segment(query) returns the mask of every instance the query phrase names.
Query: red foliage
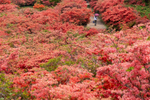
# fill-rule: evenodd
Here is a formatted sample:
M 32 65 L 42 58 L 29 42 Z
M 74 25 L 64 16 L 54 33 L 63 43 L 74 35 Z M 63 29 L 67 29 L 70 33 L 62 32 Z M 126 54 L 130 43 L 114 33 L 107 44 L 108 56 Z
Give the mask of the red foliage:
M 0 37 L 7 36 L 8 34 L 3 31 L 0 30 Z
M 80 68 L 77 67 L 77 68 L 69 66 L 61 66 L 59 67 L 53 72 L 52 73 L 55 78 L 59 83 L 60 84 L 76 83 L 83 81 L 83 80 L 92 78 L 92 73 L 89 73 L 87 70 Z
M 73 0 L 64 0 L 64 1 L 57 5 L 56 10 L 57 8 L 59 12 L 60 10 L 60 20 L 63 22 L 68 22 L 73 23 L 79 25 L 86 25 L 90 20 L 90 16 L 92 12 L 90 12 L 92 11 L 85 6 L 87 6 L 85 1 L 81 0 L 71 1 Z
M 0 13 L 5 12 L 11 12 L 17 10 L 16 8 L 17 6 L 16 5 L 6 4 L 0 4 Z
M 95 7 L 98 1 L 99 0 L 91 0 L 90 3 L 90 7 L 93 8 Z
M 41 0 L 42 4 L 49 6 L 51 6 L 55 4 L 55 1 L 51 2 L 48 0 Z
M 0 0 L 0 4 L 10 4 L 12 2 L 9 0 Z
M 99 13 L 103 13 L 104 12 L 111 7 L 115 6 L 119 4 L 119 5 L 124 3 L 124 0 L 98 0 L 98 1 L 95 6 L 94 9 L 94 11 L 99 11 Z
M 23 6 L 26 5 L 33 5 L 35 2 L 35 0 L 13 0 L 11 1 L 17 5 Z
M 125 23 L 126 23 L 130 22 L 131 24 L 131 22 L 134 23 L 136 18 L 137 18 L 137 15 L 135 14 L 133 9 L 128 7 L 128 8 L 125 7 L 121 5 L 119 5 L 111 7 L 108 9 L 103 13 L 102 14 L 102 18 L 104 21 L 104 22 L 109 24 L 110 25 L 119 26 L 122 22 Z
M 94 35 L 98 33 L 99 33 L 97 29 L 93 28 L 89 29 L 86 33 L 87 33 L 86 36 L 89 36 Z
M 37 4 L 35 3 L 33 7 L 33 8 L 41 10 L 42 10 L 46 7 L 42 4 Z
M 104 63 L 100 66 L 104 66 L 98 68 L 97 75 L 98 77 L 107 76 L 111 77 L 109 81 L 113 83 L 110 84 L 120 84 L 119 86 L 122 91 L 119 91 L 116 86 L 113 86 L 110 92 L 118 94 L 118 100 L 120 96 L 120 98 L 125 99 L 129 98 L 130 99 L 137 99 L 141 100 L 141 98 L 144 99 L 149 100 L 150 95 L 148 94 L 150 93 L 149 89 L 150 85 L 149 81 L 150 71 L 149 60 L 150 62 L 149 44 L 150 46 L 149 40 L 150 24 L 146 23 L 148 24 L 143 24 L 136 26 L 134 26 L 134 28 L 122 31 L 119 32 L 112 35 L 104 34 L 98 34 L 96 37 L 98 38 L 91 42 L 94 43 L 95 47 L 92 51 L 92 45 L 90 48 L 91 52 L 93 52 L 95 55 L 99 56 L 104 53 L 107 54 L 107 59 L 111 59 L 112 63 L 106 62 L 108 63 L 104 64 L 105 63 L 103 59 L 99 59 Z M 141 29 L 139 28 L 144 27 L 146 28 Z M 109 82 L 105 82 L 109 84 L 110 86 Z M 100 52 L 103 50 L 103 53 Z M 114 80 L 110 81 L 112 79 L 111 78 Z
M 144 17 L 138 16 L 136 20 L 136 23 L 137 25 L 143 23 L 143 24 L 146 23 L 150 22 L 150 21 L 146 16 Z
M 143 3 L 143 0 L 126 0 L 126 3 L 131 4 L 133 4 L 145 6 L 145 3 Z
M 83 8 L 79 9 L 75 8 L 71 8 L 73 9 L 69 9 L 68 11 L 63 12 L 60 16 L 60 20 L 64 22 L 68 22 L 73 23 L 79 25 L 86 25 L 90 20 L 90 14 L 91 16 L 90 11 L 92 10 L 85 8 L 86 9 Z

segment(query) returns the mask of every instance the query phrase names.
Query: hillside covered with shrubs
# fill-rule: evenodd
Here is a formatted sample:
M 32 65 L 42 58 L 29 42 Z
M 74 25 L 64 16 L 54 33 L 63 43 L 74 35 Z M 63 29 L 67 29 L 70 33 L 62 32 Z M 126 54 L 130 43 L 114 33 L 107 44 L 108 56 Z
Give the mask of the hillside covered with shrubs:
M 149 6 L 149 1 L 133 0 L 90 0 L 90 8 L 87 8 L 86 1 L 82 0 L 8 0 L 0 0 L 0 100 L 102 100 L 106 98 L 109 100 L 150 100 L 150 18 L 150 14 L 141 12 L 140 7 L 147 10 Z M 108 29 L 103 30 L 87 27 L 85 26 L 90 22 L 90 18 L 94 13 L 92 9 L 100 14 L 100 18 L 108 25 Z

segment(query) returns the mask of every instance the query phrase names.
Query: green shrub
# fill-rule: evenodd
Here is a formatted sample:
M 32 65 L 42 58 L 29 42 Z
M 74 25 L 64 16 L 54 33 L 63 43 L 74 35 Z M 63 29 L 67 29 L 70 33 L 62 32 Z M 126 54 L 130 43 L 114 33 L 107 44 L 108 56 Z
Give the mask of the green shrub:
M 47 63 L 39 65 L 41 66 L 39 67 L 41 67 L 48 71 L 53 71 L 57 68 L 59 63 L 60 63 L 61 57 L 57 57 L 57 58 L 50 59 Z
M 149 6 L 145 6 L 135 5 L 125 5 L 128 6 L 135 8 L 134 9 L 138 11 L 141 17 L 142 17 L 146 16 L 149 20 L 150 18 L 150 7 Z
M 14 91 L 13 84 L 12 80 L 10 80 L 6 77 L 4 73 L 0 73 L 0 100 L 19 100 L 19 98 L 22 100 L 30 100 L 31 99 L 30 94 L 29 96 L 27 91 L 21 91 L 21 90 L 17 92 Z

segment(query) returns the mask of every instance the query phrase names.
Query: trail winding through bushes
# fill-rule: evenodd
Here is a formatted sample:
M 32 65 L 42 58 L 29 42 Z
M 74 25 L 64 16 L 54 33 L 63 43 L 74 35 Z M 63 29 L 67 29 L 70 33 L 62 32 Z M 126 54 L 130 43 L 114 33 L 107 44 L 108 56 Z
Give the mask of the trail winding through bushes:
M 90 19 L 90 21 L 87 25 L 87 27 L 99 29 L 106 29 L 106 27 L 104 23 L 103 24 L 102 19 L 101 21 L 98 17 L 97 22 L 96 27 L 94 22 L 93 24 L 94 18 L 94 16 L 91 16 Z M 87 3 L 87 7 L 89 4 L 90 3 Z
M 87 24 L 87 27 L 99 29 L 106 29 L 106 27 L 102 21 L 98 18 L 97 21 L 96 27 L 94 22 L 93 24 L 94 17 L 92 15 L 90 18 L 90 23 Z

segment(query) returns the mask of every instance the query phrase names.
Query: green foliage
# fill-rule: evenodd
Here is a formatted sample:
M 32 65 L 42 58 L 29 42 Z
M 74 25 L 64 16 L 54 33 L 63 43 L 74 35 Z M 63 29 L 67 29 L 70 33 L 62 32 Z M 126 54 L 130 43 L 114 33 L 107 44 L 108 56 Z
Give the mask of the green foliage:
M 9 30 L 5 32 L 9 33 L 7 34 L 10 34 L 12 32 Z
M 24 91 L 21 90 L 17 92 L 15 92 L 13 86 L 12 87 L 13 83 L 11 80 L 7 79 L 4 73 L 0 73 L 0 100 L 11 100 L 11 99 L 15 100 L 19 100 L 20 97 L 21 99 L 22 100 L 29 100 L 30 99 L 30 95 L 28 95 L 28 92 L 26 90 Z
M 149 16 L 150 12 L 150 7 L 149 6 L 145 6 L 135 5 L 126 5 L 132 7 L 138 11 L 141 17 L 147 16 L 148 19 L 150 19 L 150 14 Z
M 146 39 L 149 41 L 150 40 L 150 36 Z
M 54 71 L 58 66 L 59 61 L 60 63 L 61 57 L 57 57 L 57 58 L 50 59 L 47 63 L 39 65 L 41 66 L 39 67 L 45 68 L 45 70 L 50 71 Z
M 4 73 L 0 73 L 0 100 L 7 100 L 12 98 L 11 94 L 12 95 L 13 94 L 12 91 L 13 93 L 12 88 L 9 87 L 12 85 L 12 81 L 11 83 L 7 78 L 6 80 Z
M 44 32 L 46 32 L 50 33 L 51 32 L 45 29 Z
M 141 29 L 145 28 L 145 26 L 140 26 L 139 29 Z
M 7 16 L 7 14 L 3 12 L 1 12 L 0 15 L 0 17 Z
M 49 2 L 54 2 L 55 4 L 55 5 L 62 0 L 49 0 Z
M 57 57 L 52 59 L 48 59 L 50 60 L 46 63 L 40 65 L 40 67 L 41 67 L 50 72 L 55 70 L 60 64 L 60 66 L 63 65 L 69 65 L 67 66 L 75 64 L 76 62 L 71 59 L 70 59 L 66 57 L 64 62 L 62 61 L 61 60 L 62 56 Z
M 130 67 L 125 71 L 129 72 L 133 70 L 134 68 L 135 67 Z
M 15 47 L 13 43 L 10 43 L 9 46 L 13 48 L 14 47 Z

